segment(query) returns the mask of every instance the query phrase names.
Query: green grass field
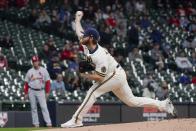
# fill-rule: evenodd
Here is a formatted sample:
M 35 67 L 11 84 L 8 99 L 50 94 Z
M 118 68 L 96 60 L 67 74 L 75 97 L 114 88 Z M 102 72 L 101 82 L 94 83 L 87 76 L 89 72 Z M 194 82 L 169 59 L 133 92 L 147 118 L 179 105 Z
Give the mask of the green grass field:
M 0 128 L 0 131 L 29 131 L 36 130 L 49 129 L 47 128 Z

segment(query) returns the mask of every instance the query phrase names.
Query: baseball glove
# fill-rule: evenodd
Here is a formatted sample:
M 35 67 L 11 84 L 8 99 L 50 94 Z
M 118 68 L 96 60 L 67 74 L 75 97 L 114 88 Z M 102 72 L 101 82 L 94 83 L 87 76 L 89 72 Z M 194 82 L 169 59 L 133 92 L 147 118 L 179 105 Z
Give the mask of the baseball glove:
M 89 72 L 95 70 L 95 66 L 91 63 L 87 61 L 80 61 L 79 64 L 79 69 L 80 73 Z

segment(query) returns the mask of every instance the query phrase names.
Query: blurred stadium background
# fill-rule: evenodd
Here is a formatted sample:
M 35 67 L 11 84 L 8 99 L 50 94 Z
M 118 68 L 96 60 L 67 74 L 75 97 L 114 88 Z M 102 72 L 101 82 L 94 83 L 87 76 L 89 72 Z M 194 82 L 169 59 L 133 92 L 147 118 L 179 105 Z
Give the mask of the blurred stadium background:
M 84 98 L 87 90 L 91 86 L 91 82 L 82 79 L 78 77 L 78 62 L 83 59 L 82 49 L 79 45 L 74 30 L 74 15 L 77 10 L 83 10 L 85 14 L 82 23 L 85 28 L 90 27 L 96 27 L 99 31 L 101 36 L 100 45 L 105 46 L 126 71 L 128 76 L 128 81 L 135 96 L 144 96 L 162 100 L 168 97 L 170 97 L 177 107 L 180 117 L 196 117 L 195 109 L 196 93 L 196 11 L 194 0 L 101 0 L 0 0 L 0 102 L 0 115 L 2 120 L 4 117 L 9 120 L 1 127 L 26 127 L 31 126 L 31 121 L 30 106 L 28 100 L 24 100 L 24 93 L 23 88 L 26 71 L 31 67 L 31 57 L 36 54 L 40 56 L 42 66 L 46 67 L 50 74 L 52 81 L 52 86 L 50 95 L 48 99 L 48 106 L 53 123 L 53 126 L 57 126 L 64 121 L 69 119 L 75 110 Z M 97 103 L 89 112 L 85 120 L 87 124 L 96 123 L 113 123 L 165 119 L 170 117 L 153 109 L 129 108 L 122 104 L 112 93 L 108 93 L 98 99 Z M 64 87 L 56 89 L 53 83 L 56 81 L 63 81 Z M 114 117 L 113 113 L 118 114 Z M 44 124 L 41 117 L 42 125 Z M 154 113 L 157 115 L 150 115 Z

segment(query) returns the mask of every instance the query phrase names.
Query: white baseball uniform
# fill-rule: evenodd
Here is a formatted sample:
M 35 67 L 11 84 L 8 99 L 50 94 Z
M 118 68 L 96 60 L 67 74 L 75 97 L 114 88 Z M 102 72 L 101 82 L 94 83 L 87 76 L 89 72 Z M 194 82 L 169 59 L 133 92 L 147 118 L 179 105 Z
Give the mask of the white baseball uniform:
M 51 79 L 50 78 L 50 77 L 47 70 L 45 68 L 41 67 L 40 66 L 37 70 L 34 68 L 29 69 L 26 75 L 25 80 L 28 83 L 29 89 L 28 93 L 31 106 L 31 111 L 32 115 L 33 125 L 39 125 L 38 115 L 37 110 L 37 100 L 39 103 L 42 111 L 43 117 L 48 126 L 51 125 L 51 121 L 48 110 L 46 102 L 45 92 L 44 87 L 45 89 L 45 82 Z
M 126 74 L 124 70 L 110 54 L 106 49 L 97 44 L 97 46 L 94 51 L 90 52 L 85 45 L 84 48 L 84 52 L 87 56 L 91 58 L 92 62 L 96 66 L 95 71 L 98 75 L 100 75 L 104 77 L 104 81 L 100 83 L 101 82 L 95 82 L 89 90 L 83 102 L 73 116 L 73 118 L 76 123 L 79 119 L 81 121 L 84 115 L 91 107 L 95 102 L 97 97 L 98 97 L 107 92 L 108 92 L 112 91 L 119 99 L 129 106 L 144 107 L 155 107 L 161 110 L 163 107 L 162 101 L 156 100 L 150 98 L 142 97 L 135 97 L 133 94 L 131 89 L 128 84 Z

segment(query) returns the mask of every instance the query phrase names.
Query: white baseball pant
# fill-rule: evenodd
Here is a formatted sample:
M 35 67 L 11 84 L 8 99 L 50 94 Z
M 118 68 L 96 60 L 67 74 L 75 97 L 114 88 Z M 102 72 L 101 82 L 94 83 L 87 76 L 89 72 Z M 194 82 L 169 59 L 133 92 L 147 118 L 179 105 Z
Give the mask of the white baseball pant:
M 47 125 L 47 126 L 51 126 L 51 121 L 48 110 L 46 102 L 45 92 L 44 90 L 38 91 L 34 91 L 36 90 L 29 89 L 29 98 L 31 107 L 31 111 L 32 115 L 33 125 L 38 126 L 39 126 L 39 122 L 37 108 L 37 100 L 40 105 L 43 117 Z
M 106 77 L 102 83 L 95 83 L 89 90 L 83 102 L 80 106 L 75 113 L 72 118 L 73 119 L 74 119 L 76 123 L 78 120 L 82 120 L 85 113 L 89 112 L 88 111 L 95 102 L 97 97 L 101 96 L 103 94 L 111 91 L 123 102 L 129 106 L 140 107 L 153 107 L 157 108 L 161 110 L 163 108 L 162 105 L 162 101 L 156 100 L 150 98 L 142 97 L 138 97 L 134 96 L 131 89 L 128 84 L 125 71 L 120 67 L 118 68 L 117 68 L 115 72 L 110 74 L 107 76 Z

